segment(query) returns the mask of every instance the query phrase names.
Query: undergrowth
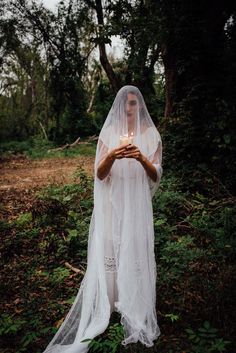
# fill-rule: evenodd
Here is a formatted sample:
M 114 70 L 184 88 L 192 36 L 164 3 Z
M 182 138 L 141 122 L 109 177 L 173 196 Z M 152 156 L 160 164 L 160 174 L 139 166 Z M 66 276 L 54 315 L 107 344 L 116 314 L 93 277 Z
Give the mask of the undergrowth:
M 157 266 L 157 316 L 161 334 L 153 347 L 147 348 L 139 343 L 124 347 L 121 343 L 123 339 L 123 328 L 120 324 L 120 318 L 112 316 L 109 326 L 105 332 L 90 342 L 90 352 L 128 352 L 195 353 L 222 352 L 233 353 L 233 338 L 236 332 L 232 323 L 234 319 L 235 269 L 236 209 L 230 197 L 206 197 L 198 193 L 182 192 L 180 182 L 172 175 L 168 175 L 161 182 L 160 187 L 153 200 L 155 239 L 155 250 Z M 1 307 L 2 311 L 0 330 L 0 353 L 41 353 L 62 323 L 74 300 L 86 269 L 87 243 L 88 231 L 93 205 L 93 180 L 80 168 L 76 174 L 74 183 L 62 186 L 52 186 L 45 188 L 38 193 L 28 212 L 20 214 L 18 218 L 9 222 L 2 220 L 0 224 L 2 239 L 0 246 L 2 262 L 1 270 L 2 282 L 0 293 L 2 301 Z M 80 271 L 75 272 L 65 264 L 69 264 Z
M 24 155 L 31 159 L 45 159 L 59 157 L 75 157 L 84 155 L 85 156 L 93 156 L 96 150 L 96 143 L 94 142 L 87 143 L 86 141 L 82 141 L 83 143 L 77 145 L 72 148 L 66 148 L 63 150 L 54 150 L 59 147 L 53 144 L 52 142 L 36 138 L 33 138 L 27 141 L 15 141 L 5 142 L 0 143 L 0 154 L 2 158 L 6 158 L 10 157 L 14 155 Z

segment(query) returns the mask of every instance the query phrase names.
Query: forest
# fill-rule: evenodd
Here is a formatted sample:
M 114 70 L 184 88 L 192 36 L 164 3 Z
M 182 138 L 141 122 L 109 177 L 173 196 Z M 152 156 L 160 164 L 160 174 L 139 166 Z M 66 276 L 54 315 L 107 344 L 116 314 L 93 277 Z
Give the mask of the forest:
M 153 198 L 155 249 L 157 268 L 157 318 L 162 333 L 153 347 L 148 348 L 139 343 L 122 347 L 123 330 L 118 313 L 112 314 L 110 325 L 104 333 L 90 342 L 89 352 L 172 353 L 234 353 L 236 344 L 236 280 L 236 177 L 236 3 L 232 0 L 110 0 L 59 0 L 53 12 L 46 5 L 47 0 L 0 0 L 0 184 L 1 280 L 0 353 L 41 353 L 63 321 L 75 298 L 86 270 L 88 233 L 93 206 L 94 161 L 97 138 L 117 93 L 123 85 L 133 85 L 139 88 L 144 97 L 149 113 L 162 138 L 163 152 L 162 162 L 163 174 L 159 188 Z M 112 51 L 117 37 L 122 44 L 119 55 Z

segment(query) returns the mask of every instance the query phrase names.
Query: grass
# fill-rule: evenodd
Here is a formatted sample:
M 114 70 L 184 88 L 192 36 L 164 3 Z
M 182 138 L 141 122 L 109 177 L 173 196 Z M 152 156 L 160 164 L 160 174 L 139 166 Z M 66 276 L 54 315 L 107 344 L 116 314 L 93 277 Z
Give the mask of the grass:
M 71 158 L 79 156 L 94 156 L 96 151 L 96 141 L 88 144 L 80 144 L 72 148 L 70 148 L 60 151 L 54 151 L 48 152 L 48 150 L 58 147 L 51 142 L 35 138 L 27 141 L 16 141 L 4 142 L 0 144 L 0 153 L 2 157 L 10 157 L 17 154 L 22 154 L 26 156 L 31 159 L 43 159 L 54 158 L 69 157 Z

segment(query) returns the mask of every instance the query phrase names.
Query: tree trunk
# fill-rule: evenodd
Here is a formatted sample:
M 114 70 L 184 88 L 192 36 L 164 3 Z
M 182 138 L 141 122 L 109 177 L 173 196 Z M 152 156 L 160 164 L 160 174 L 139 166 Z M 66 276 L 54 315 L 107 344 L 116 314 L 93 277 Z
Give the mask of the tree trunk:
M 100 60 L 101 64 L 106 73 L 111 85 L 114 92 L 115 93 L 117 93 L 120 87 L 117 78 L 113 69 L 107 57 L 105 45 L 105 43 L 101 41 L 99 42 L 99 46 Z M 98 22 L 99 26 L 104 26 L 103 12 L 101 0 L 96 0 L 96 9 Z
M 163 46 L 162 51 L 162 56 L 165 72 L 165 97 L 166 99 L 164 116 L 166 121 L 170 117 L 173 110 L 173 106 L 175 95 L 175 87 L 176 81 L 175 83 L 176 77 L 175 62 L 173 53 L 171 53 L 171 50 L 165 46 Z

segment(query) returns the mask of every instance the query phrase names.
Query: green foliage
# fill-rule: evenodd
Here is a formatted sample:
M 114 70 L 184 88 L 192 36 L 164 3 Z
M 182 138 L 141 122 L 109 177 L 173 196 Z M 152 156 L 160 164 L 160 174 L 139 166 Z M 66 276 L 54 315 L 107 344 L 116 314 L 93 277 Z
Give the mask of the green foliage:
M 227 347 L 231 342 L 218 337 L 217 338 L 217 334 L 218 330 L 210 326 L 210 325 L 209 321 L 204 321 L 203 326 L 199 328 L 195 332 L 194 330 L 190 328 L 185 330 L 187 332 L 189 341 L 191 342 L 191 353 L 208 353 L 225 352 Z
M 93 105 L 93 112 L 90 113 L 92 118 L 95 122 L 97 126 L 97 129 L 99 132 L 106 118 L 115 97 L 114 93 L 110 90 L 110 85 L 107 79 L 103 79 L 99 84 L 96 90 Z
M 155 237 L 155 243 L 157 250 L 161 248 L 166 242 L 173 235 L 176 230 L 176 226 L 177 220 L 187 214 L 188 204 L 187 195 L 182 193 L 180 188 L 180 184 L 177 180 L 173 175 L 166 175 L 161 181 L 160 187 L 158 192 L 154 195 L 153 200 L 154 223 Z M 177 212 L 173 212 L 174 209 Z
M 107 333 L 105 333 L 103 339 L 102 337 L 93 339 L 92 340 L 88 339 L 82 341 L 84 342 L 89 342 L 89 352 L 115 353 L 117 352 L 122 340 L 124 339 L 124 333 L 123 326 L 117 323 L 110 325 L 107 331 Z
M 192 253 L 191 257 L 205 255 L 197 252 L 198 250 L 194 248 L 200 245 L 202 233 L 207 244 L 211 243 L 211 248 L 214 253 L 218 252 L 222 256 L 226 257 L 235 255 L 236 221 L 236 210 L 233 200 L 229 198 L 224 199 L 223 204 L 221 199 L 209 198 L 198 192 L 192 193 L 183 193 L 182 188 L 182 182 L 177 183 L 176 179 L 167 175 L 161 183 L 160 190 L 154 197 L 153 201 L 154 217 L 154 227 L 156 234 L 155 241 L 157 248 L 167 251 L 172 251 L 178 255 L 179 251 L 181 254 L 181 246 L 186 247 L 186 255 Z M 182 234 L 182 228 L 183 230 L 185 234 Z M 168 239 L 173 238 L 173 241 Z
M 0 320 L 0 336 L 7 335 L 14 335 L 26 324 L 26 320 L 21 319 L 17 319 L 12 317 L 8 314 L 2 314 Z
M 44 191 L 39 194 L 40 199 L 45 200 L 52 200 L 49 202 L 58 202 L 62 207 L 64 209 L 70 210 L 68 215 L 71 221 L 75 222 L 78 214 L 89 216 L 91 213 L 91 208 L 93 204 L 93 182 L 92 177 L 89 177 L 79 166 L 77 170 L 74 174 L 75 178 L 79 179 L 79 183 L 70 184 L 62 186 L 50 186 L 44 189 Z
M 170 318 L 171 322 L 174 322 L 180 320 L 180 319 L 179 315 L 178 315 L 171 313 L 169 314 L 165 314 L 165 317 Z
M 180 280 L 180 275 L 185 273 L 189 269 L 191 264 L 202 256 L 202 258 L 205 254 L 205 251 L 194 246 L 193 239 L 191 236 L 181 236 L 183 237 L 178 237 L 177 241 L 167 241 L 165 245 L 162 250 L 162 254 L 160 259 L 164 268 L 164 272 L 161 273 L 161 276 L 164 276 L 163 281 L 173 281 L 173 279 Z M 169 274 L 166 277 L 166 272 Z
M 54 147 L 53 143 L 39 136 L 35 136 L 34 138 L 31 138 L 31 147 L 26 150 L 25 151 L 26 155 L 31 158 L 33 159 L 36 158 L 46 158 L 50 156 L 46 151 Z
M 6 221 L 7 220 L 1 219 L 0 222 L 0 231 L 4 231 L 9 230 L 11 229 L 13 225 Z
M 220 123 L 214 123 L 214 117 L 212 117 L 210 112 L 204 112 L 205 119 L 203 127 L 203 122 L 193 120 L 192 113 L 180 112 L 177 117 L 168 120 L 165 131 L 162 134 L 163 143 L 165 147 L 165 166 L 167 170 L 173 170 L 178 177 L 182 178 L 184 190 L 199 190 L 199 192 L 206 194 L 214 195 L 214 191 L 213 187 L 217 184 L 218 189 L 222 192 L 222 198 L 234 192 L 234 177 L 236 167 L 234 157 L 236 144 L 234 139 L 235 133 L 231 122 L 231 128 L 227 122 L 224 130 L 230 130 L 230 138 L 226 132 L 221 130 L 218 126 Z M 225 143 L 224 139 L 228 139 L 232 139 L 230 143 Z M 228 116 L 219 116 L 227 121 Z M 205 116 L 209 113 L 209 119 Z M 225 164 L 221 162 L 225 160 Z M 232 115 L 235 113 L 232 111 Z
M 25 156 L 31 159 L 53 158 L 58 157 L 58 158 L 63 157 L 91 156 L 94 156 L 96 149 L 96 143 L 80 144 L 72 148 L 62 150 L 62 151 L 47 151 L 57 147 L 51 142 L 44 139 L 38 137 L 34 137 L 29 140 L 20 142 L 18 141 L 4 142 L 0 143 L 0 152 L 3 156 L 7 158 L 12 155 L 18 154 L 22 154 L 24 158 Z
M 1 351 L 6 346 L 10 347 L 17 346 L 16 352 L 25 352 L 36 351 L 35 342 L 40 346 L 40 338 L 46 336 L 48 340 L 56 331 L 54 324 L 62 316 L 72 303 L 78 290 L 77 286 L 81 279 L 81 275 L 71 276 L 71 270 L 65 267 L 65 263 L 73 258 L 74 264 L 83 270 L 86 263 L 88 230 L 93 204 L 93 184 L 92 179 L 80 167 L 75 174 L 76 183 L 68 185 L 49 187 L 39 192 L 31 207 L 30 212 L 24 213 L 10 223 L 1 221 L 1 230 L 6 234 L 1 244 L 1 251 L 4 261 L 4 275 L 6 279 L 1 285 L 1 298 L 9 303 L 9 298 L 5 296 L 9 291 L 9 275 L 14 276 L 15 286 L 18 286 L 17 293 L 17 303 L 12 306 L 19 305 L 19 320 L 10 314 L 3 316 L 1 325 L 2 331 L 0 341 Z M 12 261 L 20 256 L 22 261 Z M 62 300 L 58 302 L 58 292 Z M 28 308 L 26 303 L 31 303 Z
M 82 2 L 75 4 L 68 4 L 64 1 L 59 2 L 57 12 L 53 13 L 37 2 L 33 4 L 27 1 L 13 1 L 4 4 L 6 10 L 0 13 L 1 43 L 3 54 L 1 60 L 3 87 L 3 92 L 0 96 L 0 103 L 1 107 L 0 120 L 1 127 L 0 134 L 1 140 L 7 141 L 13 137 L 18 140 L 24 140 L 32 136 L 39 135 L 44 138 L 59 142 L 70 142 L 79 136 L 85 136 L 91 133 L 94 127 L 92 121 L 87 119 L 87 96 L 84 88 L 83 77 L 85 73 L 88 53 L 91 49 L 91 44 L 86 42 L 90 24 L 88 6 Z M 3 13 L 9 13 L 9 18 Z
M 14 338 L 15 339 L 24 331 L 26 327 L 30 327 L 29 331 L 22 335 L 19 343 L 20 347 L 17 349 L 17 353 L 29 352 L 30 346 L 32 344 L 42 335 L 46 334 L 51 331 L 52 331 L 51 327 L 46 327 L 38 329 L 41 323 L 38 318 L 30 319 L 26 320 L 28 318 L 22 319 L 11 316 L 7 314 L 2 314 L 0 321 L 0 336 L 8 342 Z
M 22 227 L 26 226 L 28 224 L 32 221 L 32 215 L 29 211 L 28 213 L 21 214 L 17 219 L 15 222 L 17 226 Z
M 52 274 L 50 275 L 50 279 L 51 283 L 55 285 L 61 282 L 63 282 L 64 279 L 70 275 L 70 270 L 66 268 L 60 267 L 58 267 L 54 269 Z
M 32 148 L 32 141 L 28 140 L 29 141 L 15 141 L 5 142 L 1 142 L 0 147 L 0 153 L 3 154 L 15 154 L 19 153 L 23 154 L 23 153 L 31 148 Z
M 172 302 L 172 306 L 177 310 L 176 314 L 180 316 L 182 321 L 189 320 L 190 311 L 193 321 L 198 318 L 199 312 L 203 311 L 209 320 L 214 320 L 213 312 L 222 305 L 222 297 L 225 306 L 229 305 L 229 293 L 236 291 L 232 282 L 234 276 L 232 271 L 234 267 L 235 251 L 236 209 L 231 197 L 223 199 L 215 197 L 209 198 L 197 191 L 194 193 L 182 191 L 183 187 L 182 180 L 178 180 L 170 174 L 162 178 L 159 190 L 153 200 L 156 260 L 157 264 L 157 293 L 159 300 L 159 306 L 165 307 L 166 312 L 170 311 L 168 303 Z M 165 293 L 164 299 L 160 293 Z

